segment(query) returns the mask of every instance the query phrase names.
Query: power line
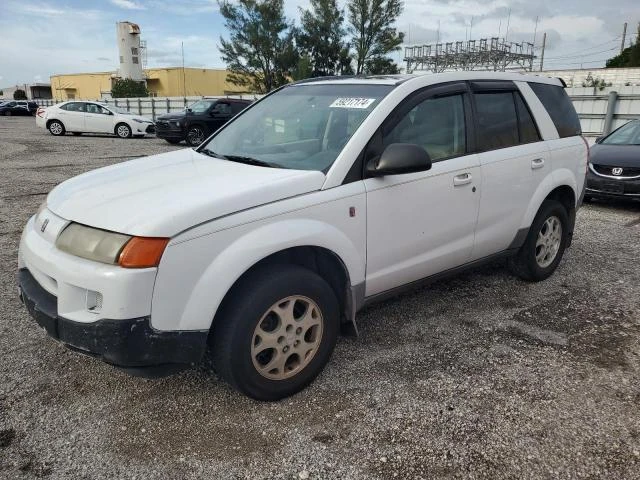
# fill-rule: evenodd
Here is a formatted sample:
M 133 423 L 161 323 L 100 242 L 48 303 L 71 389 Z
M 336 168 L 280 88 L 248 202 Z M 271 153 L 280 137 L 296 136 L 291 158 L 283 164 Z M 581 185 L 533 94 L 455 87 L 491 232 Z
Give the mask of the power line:
M 575 55 L 562 56 L 554 57 L 548 57 L 549 60 L 559 59 L 576 58 L 587 56 L 596 55 L 602 53 L 614 51 L 618 51 L 618 47 L 614 47 L 609 49 L 603 50 L 596 52 L 590 52 L 585 54 Z
M 562 56 L 556 57 L 554 58 L 564 58 L 565 56 L 569 56 L 582 53 L 587 52 L 596 48 L 603 47 L 601 46 L 607 45 L 615 41 L 616 43 L 620 38 L 621 40 L 621 35 L 618 35 L 618 36 L 606 42 L 589 47 L 578 51 L 570 52 L 569 52 Z

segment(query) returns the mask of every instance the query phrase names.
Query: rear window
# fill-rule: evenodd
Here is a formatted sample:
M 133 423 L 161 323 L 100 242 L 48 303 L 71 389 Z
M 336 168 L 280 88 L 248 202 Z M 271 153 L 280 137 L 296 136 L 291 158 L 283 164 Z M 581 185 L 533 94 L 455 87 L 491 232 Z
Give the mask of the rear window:
M 561 138 L 579 135 L 582 133 L 579 119 L 571 101 L 563 87 L 554 85 L 531 82 L 529 85 L 546 109 L 550 116 Z

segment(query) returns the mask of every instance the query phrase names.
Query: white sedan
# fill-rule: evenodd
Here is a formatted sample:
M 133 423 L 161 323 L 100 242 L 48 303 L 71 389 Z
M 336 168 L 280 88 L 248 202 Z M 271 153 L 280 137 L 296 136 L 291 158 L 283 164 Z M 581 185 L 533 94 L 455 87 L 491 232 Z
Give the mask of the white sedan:
M 114 134 L 121 138 L 129 138 L 133 136 L 143 136 L 148 133 L 155 133 L 155 125 L 151 119 L 134 114 L 117 107 L 96 102 L 76 101 L 68 101 L 46 108 L 39 108 L 36 114 L 36 126 L 48 129 L 52 135 L 60 136 L 68 132 L 78 135 L 85 133 L 103 133 Z

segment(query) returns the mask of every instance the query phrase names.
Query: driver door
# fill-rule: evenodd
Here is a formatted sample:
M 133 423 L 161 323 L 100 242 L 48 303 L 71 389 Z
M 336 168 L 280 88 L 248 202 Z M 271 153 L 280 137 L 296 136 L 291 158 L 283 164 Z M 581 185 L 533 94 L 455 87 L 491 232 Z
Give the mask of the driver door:
M 432 168 L 426 171 L 364 179 L 367 196 L 367 249 L 366 296 L 374 295 L 470 262 L 479 207 L 481 173 L 477 155 L 468 153 L 473 151 L 473 142 L 470 99 L 466 83 L 459 83 L 433 87 L 418 92 L 407 99 L 391 115 L 369 144 L 365 153 L 365 162 L 374 159 L 391 143 L 411 143 L 423 146 L 432 159 Z

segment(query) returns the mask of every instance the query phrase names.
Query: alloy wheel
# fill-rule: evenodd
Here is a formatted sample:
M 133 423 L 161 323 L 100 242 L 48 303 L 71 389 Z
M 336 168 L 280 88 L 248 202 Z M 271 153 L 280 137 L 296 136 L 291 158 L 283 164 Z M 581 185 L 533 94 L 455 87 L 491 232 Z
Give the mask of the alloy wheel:
M 124 125 L 119 125 L 117 129 L 117 135 L 122 138 L 127 138 L 130 136 L 131 132 L 130 128 L 128 126 Z
M 284 298 L 272 305 L 261 318 L 254 331 L 251 346 L 251 355 L 254 367 L 262 376 L 272 380 L 283 380 L 296 375 L 308 365 L 317 352 L 321 342 L 323 330 L 323 318 L 321 310 L 315 302 L 309 298 L 297 295 Z
M 49 129 L 54 135 L 58 135 L 62 134 L 63 128 L 61 124 L 57 122 L 53 122 L 52 124 L 51 122 Z
M 538 234 L 535 249 L 536 262 L 540 267 L 545 268 L 552 264 L 558 253 L 562 239 L 562 225 L 558 217 L 552 216 L 545 220 Z
M 193 127 L 188 131 L 187 138 L 190 145 L 194 146 L 198 145 L 204 141 L 204 131 L 199 127 Z

